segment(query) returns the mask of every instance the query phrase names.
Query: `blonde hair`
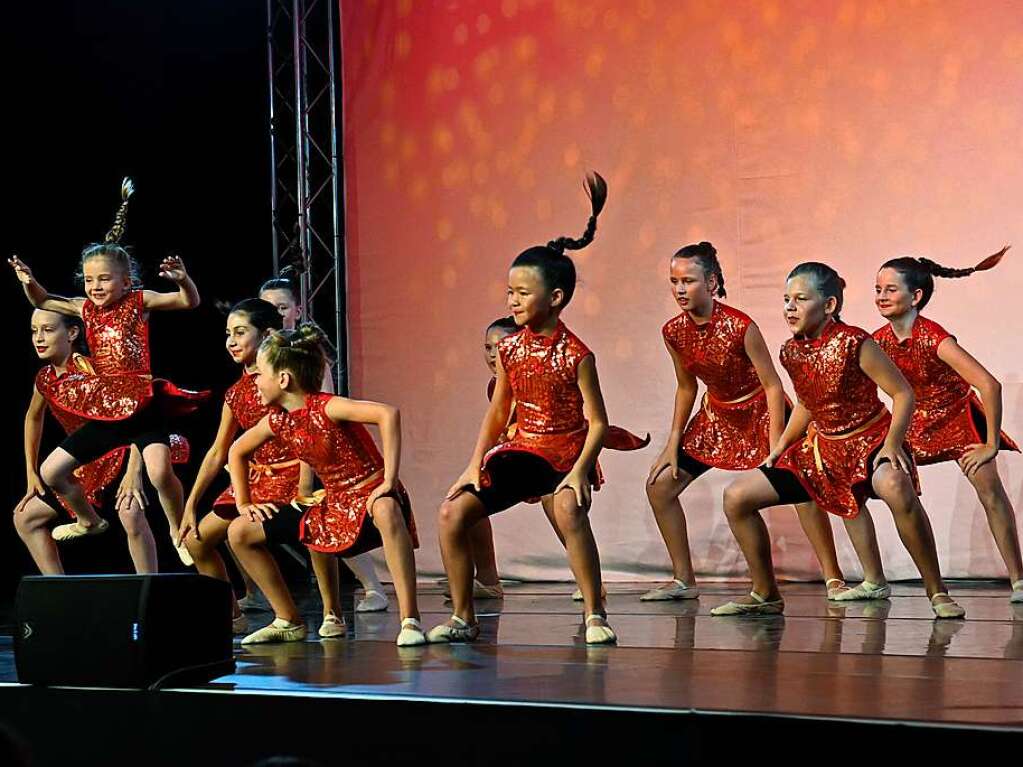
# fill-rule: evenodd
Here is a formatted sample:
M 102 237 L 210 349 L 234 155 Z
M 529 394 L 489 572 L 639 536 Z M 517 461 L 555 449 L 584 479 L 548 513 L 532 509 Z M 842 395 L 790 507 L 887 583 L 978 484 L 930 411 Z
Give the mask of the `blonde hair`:
M 321 389 L 326 361 L 323 345 L 326 336 L 314 323 L 304 323 L 291 330 L 276 330 L 271 332 L 261 344 L 260 351 L 274 372 L 287 371 L 294 377 L 299 388 L 304 392 L 315 392 Z

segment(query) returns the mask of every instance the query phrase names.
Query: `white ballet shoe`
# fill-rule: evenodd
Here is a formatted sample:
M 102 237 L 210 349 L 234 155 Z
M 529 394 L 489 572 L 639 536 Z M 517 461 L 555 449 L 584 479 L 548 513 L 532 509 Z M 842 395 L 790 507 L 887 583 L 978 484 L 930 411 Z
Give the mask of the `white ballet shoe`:
M 781 599 L 769 601 L 754 591 L 750 591 L 750 595 L 754 603 L 743 603 L 732 601 L 714 608 L 709 612 L 714 616 L 735 616 L 778 615 L 782 614 L 784 609 L 784 601 Z
M 343 618 L 329 613 L 323 620 L 318 630 L 318 636 L 325 638 L 340 638 L 347 636 L 347 626 Z
M 427 637 L 422 628 L 420 621 L 415 618 L 404 618 L 401 623 L 401 628 L 396 641 L 397 646 L 402 647 L 411 647 L 425 645 L 428 641 Z
M 272 623 L 248 635 L 241 640 L 242 645 L 292 642 L 305 640 L 307 631 L 304 623 L 292 623 L 280 618 L 275 618 Z
M 841 594 L 850 590 L 844 580 L 837 578 L 830 578 L 825 581 L 825 585 L 827 593 L 827 599 L 834 600 Z M 834 586 L 830 584 L 838 584 Z
M 478 622 L 474 624 L 468 623 L 456 615 L 452 615 L 448 623 L 438 625 L 425 634 L 428 643 L 472 642 L 479 636 L 480 630 Z
M 690 586 L 683 581 L 676 578 L 671 583 L 653 589 L 640 596 L 640 601 L 666 601 L 694 599 L 699 596 L 699 589 L 695 586 Z
M 856 586 L 840 593 L 832 597 L 829 592 L 829 599 L 836 601 L 884 600 L 889 598 L 891 594 L 891 590 L 890 585 L 886 584 L 881 585 L 868 581 L 864 581 Z
M 99 518 L 97 523 L 91 526 L 86 527 L 77 522 L 60 525 L 54 528 L 51 533 L 51 537 L 57 541 L 68 541 L 84 537 L 92 536 L 101 534 L 107 531 L 109 527 L 109 523 L 106 519 Z
M 194 561 L 184 542 L 179 545 L 175 546 L 175 551 L 179 559 L 183 565 L 190 567 L 194 565 Z M 172 535 L 172 543 L 174 539 Z
M 386 594 L 377 590 L 370 589 L 365 592 L 365 596 L 358 603 L 355 608 L 355 611 L 361 613 L 386 611 L 389 605 L 389 600 Z
M 581 590 L 577 588 L 573 593 L 571 597 L 573 601 L 580 602 L 585 601 Z M 607 592 L 606 588 L 602 583 L 601 588 L 601 599 L 605 600 L 607 596 Z
M 261 591 L 257 588 L 248 592 L 243 598 L 238 600 L 238 607 L 244 611 L 271 610 L 270 605 Z
M 1023 579 L 1015 581 L 1011 585 L 1012 591 L 1010 597 L 1010 603 L 1023 603 Z
M 940 597 L 951 597 L 945 592 L 941 592 L 934 594 L 931 598 L 931 606 L 937 618 L 942 619 L 950 619 L 965 618 L 966 614 L 966 610 L 954 601 L 939 603 L 935 603 L 934 600 Z
M 585 637 L 585 641 L 587 645 L 601 645 L 614 644 L 618 641 L 615 633 L 608 623 L 606 616 L 595 614 L 591 614 L 586 617 L 585 622 L 586 626 Z M 591 626 L 591 621 L 597 622 Z

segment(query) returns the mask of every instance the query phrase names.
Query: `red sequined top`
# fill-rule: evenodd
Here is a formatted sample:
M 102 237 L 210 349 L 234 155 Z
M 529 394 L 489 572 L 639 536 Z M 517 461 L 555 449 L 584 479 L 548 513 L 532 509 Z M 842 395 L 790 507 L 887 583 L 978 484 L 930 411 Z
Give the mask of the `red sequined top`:
M 61 390 L 58 384 L 63 378 L 79 374 L 94 375 L 90 359 L 82 355 L 74 353 L 64 374 L 60 374 L 53 365 L 46 365 L 37 372 L 35 386 L 46 402 L 48 409 L 68 435 L 88 423 L 86 419 L 64 408 L 59 399 Z M 93 505 L 99 505 L 101 492 L 120 475 L 127 453 L 127 447 L 119 447 L 95 460 L 76 469 L 75 475 L 81 483 L 87 499 Z M 188 462 L 190 455 L 190 445 L 182 435 L 172 434 L 170 438 L 171 458 L 173 464 L 183 464 Z
M 677 353 L 685 369 L 705 384 L 711 397 L 720 401 L 736 400 L 752 392 L 761 386 L 759 377 L 745 349 L 745 334 L 752 321 L 745 313 L 714 300 L 710 319 L 705 324 L 697 324 L 686 311 L 664 324 L 662 331 L 664 339 Z
M 781 347 L 780 360 L 790 376 L 799 400 L 810 412 L 817 429 L 823 434 L 832 435 L 852 431 L 876 416 L 883 406 L 877 394 L 877 384 L 861 370 L 859 363 L 859 352 L 864 341 L 871 337 L 865 330 L 839 322 L 831 322 L 817 339 L 790 339 Z
M 151 375 L 151 369 L 148 324 L 144 307 L 144 295 L 142 290 L 131 290 L 118 302 L 106 307 L 97 307 L 90 299 L 84 302 L 81 312 L 86 331 L 86 337 L 96 372 L 102 375 L 117 375 L 134 374 L 142 376 Z
M 362 424 L 347 422 L 335 423 L 326 414 L 325 407 L 334 395 L 322 393 L 308 394 L 305 407 L 289 412 L 279 408 L 270 409 L 269 425 L 274 435 L 294 452 L 295 456 L 309 465 L 324 484 L 325 501 L 313 514 L 307 513 L 303 520 L 302 541 L 311 548 L 323 551 L 341 551 L 350 547 L 358 539 L 366 512 L 365 501 L 370 491 L 382 481 L 383 460 L 369 432 Z
M 984 442 L 977 429 L 976 421 L 984 422 L 983 408 L 968 382 L 938 356 L 938 347 L 945 339 L 955 338 L 936 322 L 919 315 L 914 323 L 909 337 L 899 342 L 890 323 L 875 331 L 873 337 L 884 352 L 890 357 L 912 386 L 916 399 L 916 405 L 906 437 L 918 462 L 924 464 L 959 459 L 970 445 Z M 1004 433 L 1001 440 L 1003 450 L 1018 450 L 1017 445 Z
M 243 373 L 242 377 L 225 392 L 225 401 L 233 416 L 243 430 L 247 430 L 256 425 L 267 413 L 271 412 L 271 408 L 263 403 L 255 382 L 256 373 Z M 292 446 L 280 438 L 273 438 L 259 446 L 252 456 L 252 463 L 266 465 L 281 463 L 294 460 L 296 456 Z
M 505 438 L 486 454 L 484 464 L 495 454 L 512 450 L 530 452 L 546 460 L 557 472 L 567 472 L 572 469 L 585 443 L 588 426 L 583 413 L 583 398 L 577 382 L 577 369 L 582 360 L 593 353 L 559 320 L 551 337 L 535 333 L 527 327 L 500 340 L 498 348 L 502 364 L 512 391 L 517 426 L 514 435 Z
M 770 450 L 770 415 L 766 394 L 755 368 L 745 349 L 745 337 L 752 320 L 747 314 L 714 300 L 710 317 L 705 324 L 697 324 L 686 311 L 666 323 L 661 331 L 665 341 L 676 353 L 685 369 L 705 384 L 707 391 L 702 403 L 682 434 L 681 447 L 686 454 L 707 465 L 727 470 L 744 470 L 753 468 L 763 462 Z
M 300 477 L 301 467 L 290 444 L 277 437 L 273 437 L 258 447 L 250 460 L 248 473 L 250 498 L 253 503 L 289 502 L 297 496 Z M 256 373 L 243 373 L 240 379 L 228 389 L 225 395 L 225 403 L 242 429 L 247 430 L 257 424 L 272 409 L 262 402 L 255 380 Z M 233 486 L 229 485 L 214 501 L 213 508 L 221 517 L 232 517 L 236 515 L 236 500 Z

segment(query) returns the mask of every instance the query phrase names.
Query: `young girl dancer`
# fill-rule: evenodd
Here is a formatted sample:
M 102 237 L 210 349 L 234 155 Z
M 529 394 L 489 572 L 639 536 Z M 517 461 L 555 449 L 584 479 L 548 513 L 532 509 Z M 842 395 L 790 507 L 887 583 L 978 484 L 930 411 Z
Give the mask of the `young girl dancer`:
M 916 396 L 916 406 L 906 437 L 917 464 L 924 465 L 956 460 L 975 489 L 987 515 L 989 526 L 1009 573 L 1012 603 L 1023 603 L 1023 566 L 1012 505 L 1002 484 L 994 459 L 999 450 L 1020 450 L 1001 430 L 1001 384 L 940 325 L 920 314 L 934 292 L 934 277 L 957 278 L 995 267 L 1009 246 L 970 269 L 950 269 L 925 258 L 900 257 L 884 263 L 876 279 L 876 306 L 888 323 L 873 334 L 874 339 L 907 378 Z M 973 390 L 974 386 L 980 393 L 979 400 Z
M 319 392 L 325 364 L 320 330 L 309 324 L 292 331 L 274 331 L 262 342 L 258 355 L 256 385 L 263 401 L 272 410 L 235 442 L 229 452 L 229 465 L 239 517 L 230 523 L 228 535 L 235 552 L 269 599 L 276 616 L 270 625 L 241 640 L 245 643 L 296 641 L 305 637 L 305 625 L 265 544 L 269 541 L 294 538 L 296 528 L 302 541 L 309 549 L 328 554 L 364 552 L 382 544 L 394 581 L 402 617 L 398 646 L 425 644 L 417 607 L 414 553 L 415 529 L 409 499 L 398 478 L 401 443 L 398 409 L 378 403 L 358 401 Z M 295 507 L 253 500 L 249 478 L 250 461 L 260 447 L 275 438 L 320 477 L 325 489 L 311 498 L 298 499 L 308 508 L 300 516 Z M 364 425 L 377 424 L 381 434 L 383 458 Z
M 663 326 L 662 335 L 676 372 L 677 386 L 671 431 L 666 445 L 652 465 L 646 487 L 647 496 L 672 561 L 674 581 L 641 595 L 641 601 L 692 599 L 698 596 L 687 534 L 686 518 L 678 498 L 689 484 L 713 467 L 733 471 L 752 469 L 761 464 L 780 437 L 785 424 L 787 405 L 782 385 L 758 326 L 744 313 L 715 299 L 726 297 L 723 273 L 713 244 L 702 242 L 679 249 L 670 260 L 671 291 L 682 312 Z M 798 504 L 799 517 L 823 567 L 829 594 L 835 595 L 844 588 L 829 522 L 824 514 L 812 504 Z M 707 389 L 696 415 L 689 420 L 696 401 L 698 381 L 703 381 Z
M 600 482 L 597 460 L 608 425 L 593 354 L 559 319 L 572 297 L 576 282 L 575 266 L 564 250 L 583 248 L 593 240 L 597 219 L 606 199 L 606 184 L 598 174 L 586 179 L 593 210 L 584 235 L 578 240 L 565 237 L 524 251 L 515 259 L 509 272 L 508 305 L 521 331 L 500 341 L 495 390 L 468 467 L 454 483 L 439 511 L 438 525 L 442 553 L 452 595 L 453 616 L 429 632 L 430 642 L 471 641 L 480 635 L 472 601 L 473 568 L 468 531 L 483 518 L 525 501 L 552 494 L 555 523 L 565 540 L 569 561 L 584 597 L 587 644 L 603 644 L 617 641 L 602 604 L 599 556 L 587 516 L 593 486 Z M 516 412 L 516 431 L 509 439 L 506 432 L 513 404 Z
M 842 518 L 864 569 L 864 580 L 882 587 L 886 585 L 872 521 L 866 506 L 867 497 L 878 497 L 890 507 L 901 538 L 922 577 L 933 609 L 938 618 L 964 617 L 965 611 L 949 597 L 940 575 L 931 528 L 916 491 L 916 469 L 902 446 L 914 404 L 912 388 L 865 331 L 839 321 L 845 283 L 830 266 L 812 261 L 798 265 L 787 278 L 784 315 L 794 337 L 783 345 L 780 358 L 795 385 L 798 401 L 780 439 L 759 471 L 746 472 L 725 489 L 723 509 L 750 568 L 753 588 L 749 596 L 712 609 L 712 615 L 781 614 L 784 606 L 773 571 L 769 535 L 758 510 L 778 504 L 816 502 L 820 508 Z M 891 414 L 877 396 L 878 386 L 894 400 Z
M 40 359 L 47 363 L 37 374 L 32 397 L 25 417 L 25 448 L 27 492 L 14 511 L 15 527 L 41 573 L 46 575 L 63 573 L 63 567 L 54 541 L 73 537 L 76 522 L 51 529 L 59 517 L 60 501 L 49 492 L 39 475 L 38 457 L 45 413 L 48 409 L 67 434 L 84 426 L 85 420 L 64 409 L 54 395 L 55 383 L 64 376 L 81 372 L 92 373 L 91 362 L 77 351 L 82 348 L 83 327 L 79 320 L 54 312 L 34 310 L 31 323 L 33 344 Z M 137 573 L 157 572 L 156 544 L 144 513 L 146 501 L 141 482 L 141 459 L 138 448 L 118 448 L 96 460 L 79 467 L 75 475 L 89 504 L 89 509 L 111 498 L 108 489 L 119 476 L 123 476 L 113 501 L 126 534 L 130 555 Z M 174 462 L 186 462 L 188 457 L 188 442 L 173 434 L 172 449 Z M 108 528 L 107 521 L 97 518 L 88 520 L 101 530 Z
M 375 563 L 371 555 L 367 552 L 344 558 L 345 563 L 364 587 L 364 597 L 356 605 L 355 612 L 373 612 L 386 610 L 390 602 L 377 574 Z M 299 294 L 291 280 L 285 277 L 276 277 L 264 282 L 259 291 L 259 297 L 275 306 L 281 315 L 284 330 L 292 330 L 302 319 L 302 312 L 299 300 Z M 310 555 L 315 569 L 332 583 L 338 599 L 340 599 L 340 583 L 337 558 L 310 550 Z M 334 393 L 334 382 L 328 367 L 325 368 L 320 392 Z
M 96 374 L 77 374 L 63 377 L 55 383 L 55 395 L 64 409 L 88 420 L 45 459 L 39 471 L 44 482 L 63 498 L 78 519 L 76 535 L 94 534 L 98 529 L 73 471 L 120 446 L 134 444 L 140 449 L 146 471 L 159 496 L 175 539 L 183 508 L 183 489 L 172 468 L 166 417 L 195 409 L 207 393 L 186 392 L 165 380 L 152 378 L 148 334 L 149 311 L 195 308 L 199 302 L 198 293 L 179 257 L 168 257 L 161 263 L 160 274 L 178 285 L 177 292 L 161 293 L 137 288 L 137 265 L 125 249 L 118 244 L 124 228 L 131 183 L 127 178 L 122 187 L 123 202 L 104 243 L 88 246 L 82 253 L 81 262 L 86 298 L 66 298 L 49 294 L 34 278 L 29 267 L 16 257 L 9 259 L 33 307 L 82 318 Z M 189 565 L 192 561 L 178 539 L 174 542 L 180 557 Z

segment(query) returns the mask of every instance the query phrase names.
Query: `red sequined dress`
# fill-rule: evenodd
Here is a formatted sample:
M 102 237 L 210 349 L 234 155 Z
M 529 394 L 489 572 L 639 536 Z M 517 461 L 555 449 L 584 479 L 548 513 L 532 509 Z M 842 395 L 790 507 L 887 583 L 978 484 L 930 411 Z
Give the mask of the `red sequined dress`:
M 249 464 L 248 478 L 251 501 L 257 503 L 290 503 L 298 493 L 300 463 L 290 445 L 275 436 L 257 448 Z M 262 403 L 255 381 L 256 373 L 243 373 L 242 377 L 228 389 L 225 395 L 225 401 L 235 420 L 243 430 L 252 429 L 272 408 Z M 225 519 L 237 516 L 236 502 L 233 487 L 229 485 L 213 503 L 213 511 Z
M 529 453 L 544 459 L 556 472 L 567 473 L 572 469 L 584 446 L 588 429 L 583 413 L 583 397 L 577 379 L 579 363 L 592 352 L 559 320 L 553 333 L 550 337 L 535 333 L 527 327 L 501 340 L 498 347 L 501 361 L 511 387 L 515 410 L 515 431 L 501 436 L 500 441 L 485 454 L 483 461 L 483 482 L 490 483 L 487 465 L 496 456 L 511 452 Z M 598 464 L 589 478 L 594 487 L 599 487 L 603 480 Z
M 749 315 L 715 300 L 707 323 L 697 324 L 686 311 L 667 322 L 662 329 L 663 337 L 679 357 L 684 368 L 692 375 L 704 383 L 706 390 L 700 409 L 687 425 L 681 439 L 681 447 L 687 455 L 709 466 L 727 470 L 746 470 L 760 465 L 770 452 L 770 416 L 766 393 L 745 348 L 745 335 L 752 321 Z
M 916 406 L 906 437 L 918 464 L 927 465 L 961 458 L 969 445 L 985 443 L 977 426 L 986 427 L 986 418 L 982 404 L 970 385 L 954 370 L 937 356 L 938 347 L 946 338 L 954 338 L 942 326 L 922 316 L 917 316 L 908 339 L 899 342 L 890 324 L 874 332 L 873 337 L 880 347 L 894 362 L 912 386 L 916 399 Z M 1002 431 L 1000 449 L 1019 451 L 1017 444 Z
M 76 431 L 86 423 L 86 419 L 64 408 L 58 397 L 61 390 L 59 383 L 65 377 L 80 374 L 95 375 L 89 358 L 74 353 L 64 374 L 58 373 L 53 365 L 47 365 L 38 371 L 35 381 L 36 388 L 44 399 L 49 410 L 67 434 Z M 93 505 L 100 505 L 102 492 L 121 475 L 128 448 L 120 447 L 93 461 L 77 468 L 73 474 L 81 484 L 87 500 Z M 190 452 L 188 440 L 181 435 L 171 434 L 170 442 L 172 464 L 188 463 Z
M 153 400 L 158 403 L 168 417 L 194 411 L 209 393 L 183 390 L 164 379 L 152 379 L 148 324 L 144 307 L 143 290 L 131 290 L 123 299 L 108 307 L 100 308 L 87 299 L 82 306 L 82 317 L 95 374 L 78 373 L 60 378 L 58 396 L 65 409 L 88 420 L 119 421 L 129 418 Z
M 871 494 L 872 459 L 887 437 L 892 417 L 878 397 L 876 383 L 862 371 L 859 362 L 860 348 L 870 336 L 865 330 L 838 322 L 830 322 L 817 339 L 790 339 L 781 348 L 780 359 L 793 383 L 799 400 L 810 413 L 811 419 L 806 437 L 788 448 L 775 464 L 779 468 L 791 471 L 821 509 L 841 517 L 853 518 L 858 515 L 860 506 Z M 918 487 L 915 464 L 912 471 L 913 486 Z
M 351 556 L 381 546 L 379 534 L 371 521 L 367 521 L 366 502 L 371 492 L 383 482 L 383 460 L 368 430 L 361 424 L 349 422 L 334 423 L 325 412 L 325 407 L 334 395 L 322 393 L 308 394 L 305 407 L 289 412 L 276 407 L 270 411 L 269 426 L 279 441 L 290 448 L 298 459 L 308 464 L 324 484 L 324 489 L 316 494 L 306 509 L 300 523 L 299 536 L 304 545 L 313 550 Z M 418 545 L 410 501 L 404 488 L 399 484 L 395 493 L 414 543 Z

